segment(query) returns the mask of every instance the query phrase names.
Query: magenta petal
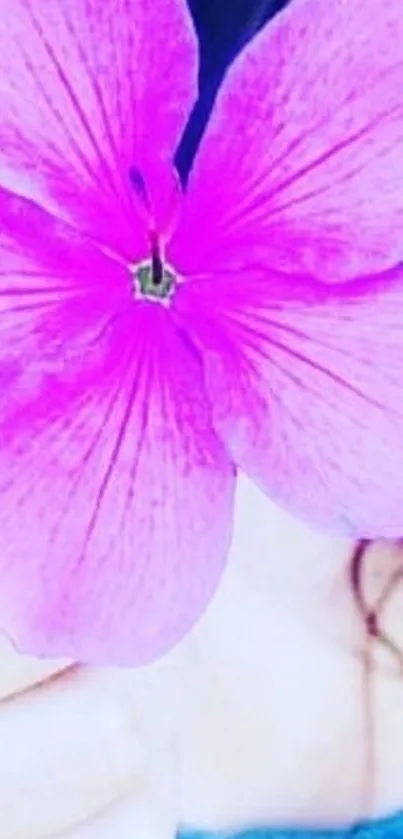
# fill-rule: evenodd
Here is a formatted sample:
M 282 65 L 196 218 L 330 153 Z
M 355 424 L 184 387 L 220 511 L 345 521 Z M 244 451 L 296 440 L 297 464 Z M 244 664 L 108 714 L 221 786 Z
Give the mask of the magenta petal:
M 186 215 L 172 252 L 186 273 L 230 266 L 241 270 L 251 256 L 270 268 L 298 273 L 309 273 L 331 283 L 391 268 L 403 256 L 403 64 L 402 60 L 403 20 L 401 0 L 293 0 L 286 10 L 270 23 L 236 60 L 221 89 L 191 177 Z
M 32 202 L 18 197 L 0 188 L 0 363 L 3 370 L 5 364 L 11 362 L 23 373 L 29 365 L 47 364 L 64 343 L 72 359 L 76 342 L 86 341 L 85 331 L 97 329 L 97 318 L 110 317 L 113 309 L 127 299 L 131 284 L 130 272 L 124 265 L 107 257 L 76 230 L 62 221 L 57 220 Z M 67 305 L 75 310 L 74 318 L 64 316 Z M 7 399 L 3 389 L 0 400 Z
M 403 306 L 403 267 L 377 278 L 363 279 L 347 285 L 328 287 L 316 281 L 275 274 L 270 279 L 249 275 L 243 283 L 230 275 L 218 279 L 214 285 L 209 280 L 190 283 L 183 287 L 177 305 L 177 315 L 191 330 L 192 337 L 203 353 L 206 386 L 214 408 L 214 423 L 236 463 L 261 485 L 274 500 L 308 523 L 336 533 L 358 537 L 397 537 L 403 533 L 403 330 L 401 326 Z
M 86 662 L 142 664 L 165 652 L 188 631 L 210 601 L 224 567 L 230 539 L 234 470 L 212 428 L 198 359 L 172 326 L 169 310 L 155 304 L 140 304 L 109 288 L 120 286 L 119 268 L 101 271 L 102 255 L 93 262 L 83 250 L 65 250 L 70 277 L 76 264 L 76 284 L 64 285 L 64 269 L 55 270 L 64 245 L 46 232 L 42 267 L 39 259 L 41 241 L 40 226 L 34 227 L 36 208 L 31 208 L 30 224 L 38 262 L 23 249 L 19 264 L 14 235 L 19 220 L 11 210 L 1 216 L 10 233 L 0 239 L 0 439 L 0 625 L 22 651 L 49 656 L 66 656 Z M 89 277 L 96 272 L 98 283 L 84 286 L 80 272 L 86 258 Z
M 129 172 L 132 166 L 146 169 L 172 158 L 196 94 L 197 50 L 191 19 L 184 0 L 42 0 L 0 0 L 0 185 L 36 201 L 60 217 L 77 223 L 102 243 L 137 259 L 142 245 L 142 226 L 136 212 Z M 155 202 L 162 198 L 157 189 Z

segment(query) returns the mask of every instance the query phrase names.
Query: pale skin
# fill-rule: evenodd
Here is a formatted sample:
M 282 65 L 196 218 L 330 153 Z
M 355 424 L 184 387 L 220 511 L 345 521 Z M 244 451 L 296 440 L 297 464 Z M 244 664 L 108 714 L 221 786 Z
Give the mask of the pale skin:
M 79 667 L 69 662 L 42 662 L 19 656 L 4 639 L 0 646 L 0 839 L 134 839 L 173 839 L 179 821 L 203 828 L 226 828 L 257 824 L 345 824 L 362 817 L 379 815 L 403 808 L 403 680 L 398 659 L 386 646 L 374 644 L 369 691 L 365 633 L 347 578 L 354 543 L 319 535 L 285 515 L 245 481 L 241 482 L 236 513 L 236 531 L 227 574 L 213 603 L 190 637 L 160 663 L 138 671 Z M 403 550 L 394 544 L 380 543 L 367 553 L 364 594 L 370 605 L 378 599 L 403 560 Z M 403 645 L 403 589 L 397 586 L 382 608 L 382 629 Z

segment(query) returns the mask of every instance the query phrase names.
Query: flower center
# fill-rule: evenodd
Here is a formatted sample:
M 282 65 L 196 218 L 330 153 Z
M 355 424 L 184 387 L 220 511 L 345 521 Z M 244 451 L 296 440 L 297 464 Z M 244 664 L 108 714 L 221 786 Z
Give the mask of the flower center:
M 172 295 L 174 291 L 176 283 L 176 276 L 174 272 L 166 266 L 162 258 L 158 238 L 156 234 L 150 233 L 151 251 L 151 258 L 133 267 L 135 293 L 139 296 L 145 298 L 163 301 L 167 301 Z
M 164 265 L 160 259 L 157 267 L 152 259 L 142 263 L 135 268 L 135 277 L 136 289 L 142 297 L 158 299 L 165 299 L 171 296 L 174 290 L 175 284 L 175 274 Z

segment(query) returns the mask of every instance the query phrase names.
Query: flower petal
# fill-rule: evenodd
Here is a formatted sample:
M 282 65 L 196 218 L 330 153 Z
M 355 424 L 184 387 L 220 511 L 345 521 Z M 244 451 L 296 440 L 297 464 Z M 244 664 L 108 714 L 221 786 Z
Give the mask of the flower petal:
M 338 534 L 359 537 L 397 537 L 403 533 L 403 330 L 401 326 L 403 305 L 403 267 L 373 278 L 363 279 L 344 285 L 325 286 L 321 282 L 273 273 L 270 284 L 258 274 L 248 276 L 244 283 L 229 275 L 218 280 L 184 284 L 177 302 L 177 317 L 184 322 L 203 354 L 206 386 L 214 408 L 214 424 L 234 459 L 275 501 L 310 524 Z
M 21 198 L 0 188 L 0 366 L 3 386 L 0 395 L 0 404 L 6 403 L 10 397 L 4 387 L 6 371 L 13 375 L 28 375 L 28 371 L 62 370 L 74 380 L 75 359 L 81 364 L 82 347 L 88 342 L 90 333 L 95 337 L 101 323 L 109 321 L 116 307 L 131 298 L 131 277 L 128 269 L 119 262 L 108 258 L 72 227 L 50 215 L 32 202 Z M 65 316 L 68 307 L 69 317 Z
M 79 224 L 105 245 L 122 250 L 133 259 L 138 257 L 142 241 L 142 225 L 135 212 L 135 198 L 129 175 L 132 166 L 141 169 L 151 182 L 157 205 L 166 187 L 164 179 L 157 186 L 154 168 L 161 169 L 161 162 L 172 158 L 196 93 L 197 55 L 196 41 L 185 0 L 102 0 L 48 0 L 40 4 L 32 0 L 0 0 L 0 184 L 21 195 L 35 200 L 58 216 Z
M 60 257 L 61 241 L 35 228 L 35 215 L 45 215 L 33 206 L 29 224 L 38 260 L 24 250 L 19 269 L 10 216 L 8 236 L 2 235 L 0 249 L 0 401 L 0 625 L 22 651 L 47 656 L 65 656 L 87 662 L 142 664 L 165 652 L 187 632 L 208 604 L 224 567 L 230 539 L 234 470 L 211 426 L 210 410 L 205 398 L 199 360 L 172 325 L 169 310 L 154 303 L 136 303 L 125 293 L 107 293 L 107 276 L 100 273 L 100 261 L 88 259 L 87 273 L 97 272 L 99 287 L 92 280 L 84 293 L 81 281 L 60 290 L 61 277 L 51 263 Z M 78 275 L 84 253 L 70 254 L 69 277 L 75 259 Z M 112 262 L 113 289 L 121 284 Z
M 401 0 L 293 0 L 286 10 L 264 28 L 236 60 L 222 86 L 190 180 L 186 212 L 173 249 L 173 256 L 186 273 L 231 266 L 241 271 L 251 254 L 269 268 L 313 275 L 332 283 L 390 268 L 402 259 L 403 195 L 403 62 L 402 58 L 403 22 Z

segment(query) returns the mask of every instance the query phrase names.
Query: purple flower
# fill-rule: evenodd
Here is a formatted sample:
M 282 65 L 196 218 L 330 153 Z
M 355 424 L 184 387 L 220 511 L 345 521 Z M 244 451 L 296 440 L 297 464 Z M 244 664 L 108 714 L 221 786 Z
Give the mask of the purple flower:
M 396 267 L 403 256 L 403 17 L 399 0 L 296 0 L 255 38 L 235 62 L 222 86 L 184 197 L 175 179 L 172 159 L 196 94 L 197 41 L 183 0 L 0 0 L 0 533 L 0 624 L 20 649 L 42 655 L 67 655 L 82 661 L 139 664 L 163 654 L 188 631 L 209 603 L 225 566 L 229 545 L 236 469 L 244 470 L 278 503 L 315 526 L 341 535 L 393 537 L 403 531 L 403 268 Z

